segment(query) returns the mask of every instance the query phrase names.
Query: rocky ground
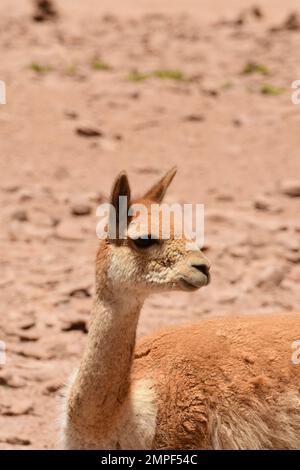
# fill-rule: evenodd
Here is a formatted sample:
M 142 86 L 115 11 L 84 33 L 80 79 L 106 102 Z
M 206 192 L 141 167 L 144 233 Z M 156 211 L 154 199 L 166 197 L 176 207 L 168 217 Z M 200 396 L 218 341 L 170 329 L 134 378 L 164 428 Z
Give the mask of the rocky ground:
M 293 14 L 294 2 L 257 2 L 258 8 L 247 2 L 242 10 L 234 0 L 226 2 L 226 10 L 217 8 L 218 2 L 205 2 L 200 12 L 191 0 L 184 9 L 181 1 L 151 5 L 144 0 L 136 12 L 131 1 L 116 1 L 111 9 L 97 6 L 99 2 L 56 2 L 54 11 L 33 9 L 30 1 L 21 0 L 16 5 L 4 0 L 0 9 L 0 77 L 7 85 L 7 105 L 0 105 L 0 192 L 1 210 L 0 255 L 0 339 L 7 345 L 7 363 L 0 367 L 0 449 L 52 448 L 56 443 L 59 388 L 78 362 L 85 342 L 93 290 L 94 260 L 97 243 L 95 232 L 97 204 L 106 200 L 113 178 L 121 170 L 126 168 L 137 194 L 169 168 L 177 164 L 179 172 L 166 198 L 170 202 L 205 203 L 205 250 L 212 263 L 212 282 L 209 287 L 193 294 L 180 293 L 153 297 L 146 302 L 139 326 L 139 336 L 164 326 L 197 320 L 209 315 L 300 310 L 299 282 L 300 278 L 300 157 L 300 107 L 291 103 L 291 82 L 300 78 L 300 11 Z

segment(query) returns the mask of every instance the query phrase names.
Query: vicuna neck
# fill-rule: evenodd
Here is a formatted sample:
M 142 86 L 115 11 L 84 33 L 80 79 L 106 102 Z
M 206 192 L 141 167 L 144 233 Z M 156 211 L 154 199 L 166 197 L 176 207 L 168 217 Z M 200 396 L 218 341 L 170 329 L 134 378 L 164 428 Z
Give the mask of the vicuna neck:
M 78 374 L 73 385 L 69 402 L 69 417 L 76 428 L 85 429 L 92 439 L 95 434 L 99 439 L 99 433 L 108 433 L 120 411 L 128 392 L 130 380 L 130 373 L 135 343 L 137 324 L 143 300 L 128 294 L 118 292 L 114 295 L 110 293 L 99 290 L 94 301 L 86 349 Z

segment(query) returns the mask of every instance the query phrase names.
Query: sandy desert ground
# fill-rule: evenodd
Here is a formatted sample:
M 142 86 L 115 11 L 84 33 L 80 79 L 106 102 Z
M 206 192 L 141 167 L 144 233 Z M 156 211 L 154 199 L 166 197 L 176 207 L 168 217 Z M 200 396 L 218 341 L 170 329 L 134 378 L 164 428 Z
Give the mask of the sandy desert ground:
M 97 240 L 95 233 L 97 205 L 107 199 L 112 181 L 120 170 L 126 169 L 137 194 L 172 166 L 178 165 L 178 174 L 167 196 L 169 202 L 205 203 L 205 251 L 212 263 L 212 281 L 210 286 L 193 294 L 178 293 L 150 298 L 144 307 L 138 331 L 140 336 L 164 326 L 198 320 L 209 315 L 300 310 L 300 216 L 300 107 L 291 103 L 291 82 L 300 78 L 300 8 L 298 0 L 267 0 L 258 2 L 230 0 L 175 0 L 56 1 L 58 17 L 45 21 L 34 21 L 32 2 L 2 0 L 0 8 L 0 77 L 7 85 L 7 105 L 0 105 L 0 181 L 1 227 L 0 236 L 0 339 L 7 344 L 7 362 L 0 369 L 0 449 L 53 448 L 56 443 L 59 389 L 78 362 L 85 342 L 93 291 L 94 263 Z

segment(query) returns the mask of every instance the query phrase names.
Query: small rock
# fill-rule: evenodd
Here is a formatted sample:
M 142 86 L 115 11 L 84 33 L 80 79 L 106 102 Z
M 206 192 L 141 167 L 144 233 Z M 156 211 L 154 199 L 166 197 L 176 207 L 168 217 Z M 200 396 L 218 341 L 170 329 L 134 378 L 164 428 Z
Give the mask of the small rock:
M 222 304 L 229 304 L 233 303 L 237 300 L 237 296 L 235 292 L 229 290 L 229 291 L 220 293 L 217 298 L 218 302 Z
M 280 234 L 277 237 L 278 243 L 286 249 L 292 252 L 298 252 L 300 249 L 300 241 L 299 237 L 295 237 L 294 235 L 290 233 L 285 232 Z
M 20 185 L 12 183 L 8 183 L 1 186 L 1 190 L 5 191 L 3 192 L 14 193 L 20 190 Z
M 28 332 L 23 332 L 18 335 L 20 341 L 23 342 L 35 342 L 39 340 L 41 338 L 36 334 L 35 334 Z
M 270 209 L 270 201 L 266 198 L 262 197 L 258 197 L 254 202 L 254 207 L 259 210 L 265 211 L 269 211 Z
M 212 97 L 216 97 L 215 98 L 219 96 L 219 91 L 217 89 L 211 88 L 202 88 L 202 92 L 207 95 Z
M 129 96 L 130 98 L 135 100 L 140 98 L 141 95 L 139 91 L 134 91 L 130 93 Z
M 81 331 L 86 334 L 88 331 L 86 319 L 78 318 L 76 319 L 69 320 L 62 328 L 62 331 L 66 332 L 73 331 Z
M 35 0 L 34 2 L 35 6 L 35 10 L 33 16 L 33 20 L 37 22 L 43 22 L 56 19 L 58 17 L 58 13 L 56 9 L 52 0 Z
M 253 16 L 258 19 L 262 19 L 264 16 L 264 15 L 260 7 L 256 5 L 252 7 L 251 10 Z
M 30 191 L 26 189 L 23 189 L 23 190 L 19 192 L 18 198 L 20 202 L 25 202 L 33 199 L 34 197 L 33 193 Z
M 25 385 L 25 381 L 20 378 L 16 376 L 11 373 L 7 372 L 0 372 L 0 386 L 11 388 L 23 388 Z
M 285 259 L 290 262 L 293 263 L 297 264 L 300 263 L 300 253 L 298 252 L 291 252 L 289 251 L 285 253 Z
M 281 183 L 281 192 L 286 195 L 292 197 L 300 197 L 300 180 L 286 180 Z
M 282 29 L 284 29 L 292 31 L 296 31 L 300 29 L 300 21 L 298 13 L 294 12 L 290 14 L 285 21 Z
M 206 119 L 205 118 L 203 114 L 189 114 L 182 118 L 186 121 L 193 122 L 202 122 Z
M 243 359 L 246 363 L 253 364 L 255 363 L 255 357 L 253 355 L 249 354 L 243 354 Z
M 77 135 L 84 137 L 101 137 L 103 136 L 103 132 L 99 129 L 91 126 L 85 125 L 87 126 L 84 125 L 77 127 L 76 130 Z
M 99 204 L 103 202 L 104 201 L 104 197 L 102 193 L 99 191 L 94 191 L 96 192 L 91 192 L 86 194 L 87 200 L 91 202 Z
M 77 201 L 79 202 L 74 202 L 71 207 L 71 211 L 72 215 L 79 216 L 83 216 L 88 215 L 91 213 L 92 209 L 90 205 L 85 202 L 81 202 Z
M 11 214 L 11 218 L 14 220 L 20 221 L 21 222 L 28 221 L 28 217 L 27 212 L 23 209 L 17 209 Z
M 44 395 L 50 395 L 54 394 L 59 390 L 62 388 L 62 383 L 58 381 L 54 380 L 56 381 L 52 381 L 47 384 L 44 389 L 43 392 Z
M 216 199 L 217 200 L 223 202 L 230 202 L 234 201 L 234 196 L 232 194 L 226 193 L 217 193 L 215 197 Z
M 31 441 L 28 439 L 15 436 L 11 436 L 13 437 L 9 437 L 5 438 L 4 442 L 13 445 L 22 445 L 26 446 L 31 444 Z
M 206 219 L 208 222 L 215 223 L 231 225 L 234 221 L 231 215 L 224 212 L 225 211 L 213 210 L 207 210 L 205 216 L 206 214 Z
M 282 208 L 278 206 L 275 205 L 272 200 L 264 196 L 258 196 L 254 201 L 254 205 L 255 209 L 262 211 L 276 213 L 278 213 L 282 211 Z
M 251 246 L 233 246 L 235 247 L 231 247 L 229 251 L 230 255 L 235 258 L 245 258 L 249 255 L 250 247 Z
M 70 283 L 65 282 L 60 288 L 56 290 L 56 293 L 61 296 L 66 297 L 86 298 L 91 296 L 92 283 L 88 282 L 84 282 L 83 280 L 75 282 L 68 282 Z
M 69 294 L 71 297 L 80 298 L 84 298 L 91 297 L 91 295 L 89 287 L 77 287 L 70 291 Z
M 26 349 L 18 349 L 14 351 L 16 354 L 22 357 L 32 359 L 41 360 L 47 358 L 46 354 L 38 348 L 30 347 L 27 345 Z
M 64 113 L 66 117 L 72 120 L 76 120 L 78 117 L 78 113 L 74 111 L 70 110 L 66 110 Z
M 270 287 L 279 286 L 285 277 L 287 273 L 287 269 L 284 265 L 279 266 L 269 265 L 271 266 L 266 266 L 266 267 L 260 274 L 257 279 L 256 284 L 257 287 Z
M 298 290 L 298 285 L 294 282 L 289 279 L 284 279 L 281 284 L 281 286 L 282 288 L 291 292 L 294 292 L 296 294 Z
M 247 124 L 248 120 L 248 119 L 245 115 L 241 114 L 237 114 L 239 115 L 235 115 L 232 119 L 232 122 L 235 127 L 241 127 Z
M 233 118 L 232 122 L 235 127 L 242 127 L 243 123 L 243 122 L 240 118 L 236 117 L 234 118 Z
M 23 330 L 29 330 L 35 326 L 36 324 L 34 320 L 28 319 L 29 320 L 25 320 L 22 324 L 21 322 L 20 329 Z
M 32 413 L 34 409 L 32 402 L 26 401 L 28 400 L 20 401 L 18 399 L 18 402 L 8 406 L 2 406 L 2 408 L 0 404 L 0 413 L 4 416 L 18 416 L 32 414 Z

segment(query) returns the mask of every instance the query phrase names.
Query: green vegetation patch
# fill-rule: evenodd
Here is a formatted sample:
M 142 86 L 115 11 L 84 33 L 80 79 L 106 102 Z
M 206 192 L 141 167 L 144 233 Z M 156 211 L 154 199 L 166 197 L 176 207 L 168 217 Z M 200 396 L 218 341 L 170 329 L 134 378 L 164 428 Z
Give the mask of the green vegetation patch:
M 154 70 L 153 75 L 155 77 L 164 80 L 175 80 L 180 81 L 184 80 L 184 76 L 182 72 L 180 70 L 164 69 Z
M 285 88 L 279 87 L 274 86 L 270 84 L 264 84 L 261 88 L 261 92 L 263 95 L 272 96 L 278 96 L 282 94 L 286 91 Z
M 53 70 L 53 67 L 49 65 L 44 65 L 37 62 L 32 62 L 29 66 L 30 69 L 37 73 L 41 73 L 40 74 L 49 72 Z
M 128 80 L 131 81 L 136 82 L 140 82 L 146 80 L 151 77 L 151 74 L 147 73 L 143 73 L 135 71 L 131 72 L 130 72 L 128 76 Z
M 101 60 L 96 60 L 92 62 L 92 69 L 93 69 L 97 71 L 110 71 L 112 70 L 112 66 L 109 64 Z
M 242 72 L 243 74 L 247 75 L 257 73 L 263 75 L 270 75 L 271 72 L 270 71 L 268 67 L 262 64 L 257 63 L 253 62 L 250 62 L 246 64 Z
M 128 76 L 128 80 L 132 81 L 137 82 L 143 81 L 153 77 L 156 78 L 163 80 L 170 80 L 181 81 L 185 79 L 184 75 L 180 70 L 170 69 L 158 69 L 151 72 L 143 72 L 135 71 L 131 72 Z

